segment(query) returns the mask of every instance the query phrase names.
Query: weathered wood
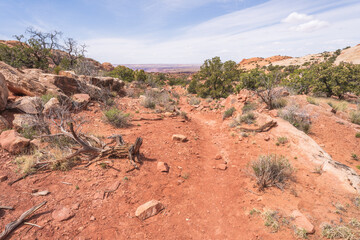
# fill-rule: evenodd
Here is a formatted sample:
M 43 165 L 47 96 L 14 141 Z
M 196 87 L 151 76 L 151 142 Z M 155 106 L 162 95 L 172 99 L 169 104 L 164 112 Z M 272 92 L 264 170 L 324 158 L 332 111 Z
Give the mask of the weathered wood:
M 9 206 L 0 206 L 0 210 L 1 209 L 14 210 L 14 208 Z
M 17 220 L 10 223 L 5 226 L 5 230 L 0 234 L 0 240 L 1 240 L 5 239 L 8 235 L 9 234 L 21 224 L 22 224 L 25 219 L 36 211 L 47 203 L 46 200 L 38 205 L 35 206 L 23 213 Z
M 272 120 L 269 122 L 268 122 L 261 126 L 257 128 L 251 129 L 253 128 L 246 128 L 242 127 L 236 128 L 239 130 L 245 132 L 264 132 L 268 131 L 272 128 L 277 126 L 277 122 L 276 122 Z

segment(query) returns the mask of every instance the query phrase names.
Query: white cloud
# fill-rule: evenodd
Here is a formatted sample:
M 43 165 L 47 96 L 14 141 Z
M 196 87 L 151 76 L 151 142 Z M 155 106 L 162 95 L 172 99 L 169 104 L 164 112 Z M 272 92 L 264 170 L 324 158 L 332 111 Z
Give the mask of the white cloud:
M 282 22 L 286 23 L 295 24 L 301 23 L 309 21 L 313 19 L 313 16 L 310 16 L 305 14 L 301 14 L 296 12 L 292 12 L 292 13 L 288 15 L 284 20 L 283 18 Z
M 296 31 L 305 32 L 309 32 L 318 30 L 322 28 L 330 26 L 329 25 L 329 23 L 325 21 L 318 20 L 314 20 L 301 24 L 296 27 L 295 28 Z

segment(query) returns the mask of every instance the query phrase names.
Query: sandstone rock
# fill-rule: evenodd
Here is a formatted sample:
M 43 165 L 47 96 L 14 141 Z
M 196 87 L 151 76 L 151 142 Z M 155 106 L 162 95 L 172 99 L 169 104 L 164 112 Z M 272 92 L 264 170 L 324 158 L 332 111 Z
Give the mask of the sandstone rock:
M 294 222 L 297 228 L 301 228 L 305 230 L 306 230 L 307 233 L 311 234 L 315 232 L 315 228 L 314 227 L 310 222 L 300 211 L 296 210 L 294 210 L 291 215 L 291 216 L 294 220 Z
M 142 220 L 144 220 L 157 214 L 162 210 L 164 209 L 164 208 L 163 204 L 156 200 L 152 200 L 138 207 L 135 213 L 135 216 Z
M 74 71 L 60 71 L 59 74 L 61 76 L 65 76 L 71 78 L 77 78 L 77 76 Z
M 32 193 L 33 196 L 45 196 L 51 193 L 47 190 L 45 190 L 43 191 Z
M 35 116 L 27 114 L 14 114 L 13 127 L 17 130 L 21 129 L 25 127 L 31 128 L 39 125 L 38 120 Z
M 96 220 L 95 216 L 91 216 L 90 219 L 90 221 L 95 221 Z
M 52 98 L 44 105 L 43 114 L 48 115 L 56 111 L 60 108 L 60 103 L 58 99 L 54 97 L 55 98 Z
M 25 96 L 27 97 L 22 97 L 15 101 L 15 102 L 11 104 L 10 103 L 8 107 L 13 109 L 17 109 L 25 113 L 30 114 L 37 114 L 41 113 L 42 108 L 42 100 L 38 97 L 33 97 Z
M 76 93 L 80 93 L 79 84 L 80 86 L 79 81 L 74 78 L 70 77 L 57 75 L 51 74 L 41 74 L 39 77 L 39 82 L 43 84 L 46 87 L 52 89 L 57 89 L 61 90 L 64 94 L 69 95 L 67 96 L 72 95 Z
M 172 136 L 172 140 L 176 141 L 185 142 L 188 140 L 186 136 L 179 134 L 175 134 Z
M 216 169 L 223 170 L 223 171 L 227 169 L 227 165 L 225 164 L 218 164 L 216 167 Z
M 52 212 L 52 218 L 56 221 L 58 222 L 65 221 L 71 218 L 75 215 L 71 210 L 71 209 L 66 207 L 62 207 L 61 209 L 56 210 Z
M 0 115 L 0 131 L 6 130 L 6 129 L 10 128 L 10 124 L 9 123 L 4 117 Z
M 106 62 L 105 62 L 101 64 L 101 67 L 106 71 L 110 71 L 114 70 L 115 67 L 110 63 Z
M 222 158 L 223 157 L 219 154 L 215 156 L 215 160 L 221 160 Z
M 30 141 L 30 144 L 32 147 L 39 148 L 41 144 L 41 140 L 37 139 L 34 139 Z
M 0 72 L 0 111 L 4 110 L 7 104 L 8 94 L 8 90 L 7 85 L 5 79 L 5 78 Z
M 1 133 L 0 138 L 0 146 L 11 153 L 16 154 L 21 152 L 26 148 L 29 146 L 31 140 L 21 137 L 19 133 L 18 133 L 14 130 L 9 130 Z
M 87 106 L 87 105 L 90 101 L 90 96 L 87 94 L 74 94 L 72 97 L 73 100 L 76 106 L 80 107 L 78 108 L 83 108 Z
M 270 136 L 266 135 L 265 137 L 264 135 L 264 140 L 267 141 L 271 140 L 270 139 Z
M 5 175 L 1 175 L 3 176 L 0 176 L 0 183 L 6 181 L 8 178 L 9 177 Z
M 167 163 L 163 162 L 158 162 L 157 165 L 157 170 L 161 172 L 167 172 L 169 171 L 169 167 Z

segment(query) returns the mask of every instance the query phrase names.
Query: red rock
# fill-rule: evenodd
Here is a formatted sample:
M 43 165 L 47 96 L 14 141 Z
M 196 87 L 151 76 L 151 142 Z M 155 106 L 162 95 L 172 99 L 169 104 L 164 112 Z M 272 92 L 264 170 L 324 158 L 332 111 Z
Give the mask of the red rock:
M 21 137 L 19 133 L 18 133 L 14 130 L 9 130 L 1 133 L 0 138 L 0 146 L 11 153 L 16 154 L 21 152 L 25 150 L 30 144 L 30 140 L 25 138 Z
M 0 72 L 0 110 L 4 110 L 7 104 L 8 96 L 9 94 L 6 81 L 5 82 L 5 78 Z
M 217 169 L 222 170 L 226 170 L 227 169 L 227 165 L 225 164 L 218 164 L 216 167 Z
M 270 136 L 266 135 L 264 138 L 265 141 L 269 141 L 270 140 Z
M 8 176 L 4 175 L 2 176 L 0 176 L 0 182 L 3 182 L 7 180 L 8 178 Z
M 172 140 L 176 141 L 185 142 L 188 140 L 186 136 L 179 134 L 175 134 L 172 136 Z
M 163 162 L 158 162 L 157 165 L 157 170 L 161 172 L 167 172 L 169 171 L 169 167 L 167 163 Z
M 77 105 L 78 103 L 78 105 L 83 107 L 87 105 L 89 102 L 91 98 L 90 97 L 88 94 L 74 94 L 72 97 L 72 98 Z
M 164 209 L 164 208 L 163 204 L 156 200 L 152 200 L 138 207 L 135 213 L 135 216 L 142 220 L 144 220 L 150 217 L 154 216 Z
M 215 156 L 215 160 L 221 160 L 222 158 L 223 157 L 219 154 Z
M 306 217 L 298 210 L 294 210 L 291 215 L 291 216 L 294 220 L 294 223 L 297 228 L 299 228 L 304 229 L 307 233 L 311 234 L 315 232 L 315 228 L 314 227 Z
M 52 216 L 52 217 L 55 221 L 62 222 L 60 221 L 65 221 L 71 218 L 75 215 L 71 210 L 72 209 L 66 208 L 68 207 L 64 207 L 58 210 L 53 211 Z

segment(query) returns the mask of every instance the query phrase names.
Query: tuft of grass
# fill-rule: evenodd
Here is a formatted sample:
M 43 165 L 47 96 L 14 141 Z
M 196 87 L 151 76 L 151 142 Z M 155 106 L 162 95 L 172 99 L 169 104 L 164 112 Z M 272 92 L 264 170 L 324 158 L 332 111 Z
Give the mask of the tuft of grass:
M 287 143 L 288 143 L 288 141 L 287 137 L 278 137 L 277 140 L 277 144 L 278 142 L 280 146 L 280 144 L 283 145 Z
M 180 176 L 185 179 L 188 179 L 190 176 L 191 175 L 187 172 L 184 173 Z
M 191 97 L 189 100 L 189 104 L 193 106 L 198 105 L 202 102 L 201 101 L 200 99 L 195 97 Z
M 250 210 L 249 214 L 252 215 L 259 214 L 262 212 L 258 210 L 259 209 L 254 208 Z
M 262 190 L 267 187 L 275 186 L 282 189 L 284 184 L 291 176 L 293 172 L 293 169 L 288 160 L 283 156 L 279 156 L 272 154 L 266 155 L 259 156 L 259 158 L 251 163 L 251 167 L 253 171 L 253 174 L 255 177 L 260 190 Z
M 351 156 L 353 160 L 358 161 L 359 161 L 359 157 L 356 155 L 358 154 L 352 153 Z
M 329 239 L 341 239 L 354 240 L 356 239 L 354 234 L 352 230 L 348 227 L 344 225 L 337 225 L 333 226 L 328 224 L 322 227 L 322 236 L 325 237 Z
M 311 125 L 310 117 L 305 110 L 300 111 L 296 105 L 292 105 L 283 110 L 279 112 L 279 116 L 285 120 L 289 122 L 294 126 L 300 130 L 306 133 L 309 133 Z
M 295 228 L 294 233 L 295 231 L 295 235 L 297 238 L 304 239 L 308 239 L 307 232 L 305 229 L 301 228 Z
M 248 112 L 250 112 L 256 109 L 257 106 L 256 103 L 251 102 L 247 102 L 247 104 L 246 102 L 242 109 L 242 113 L 244 114 Z
M 21 135 L 25 138 L 32 140 L 33 140 L 38 133 L 38 131 L 33 127 L 25 125 L 23 125 L 20 130 L 18 130 Z
M 360 111 L 354 111 L 350 113 L 350 120 L 352 123 L 360 125 Z
M 127 127 L 129 124 L 129 118 L 130 114 L 126 114 L 114 107 L 108 110 L 104 111 L 104 114 L 108 122 L 114 126 L 120 128 Z
M 346 111 L 348 107 L 348 103 L 345 101 L 337 101 L 331 100 L 333 101 L 329 101 L 326 103 L 334 109 L 334 110 L 339 111 Z
M 355 135 L 356 138 L 360 138 L 360 132 L 357 132 Z
M 45 104 L 52 98 L 56 97 L 57 96 L 51 93 L 46 93 L 48 94 L 45 94 L 41 96 L 41 101 L 42 99 L 43 104 Z
M 234 113 L 236 110 L 234 107 L 232 107 L 228 109 L 223 113 L 223 120 L 227 118 L 232 117 Z
M 360 170 L 360 165 L 357 165 L 356 168 Z
M 287 104 L 287 100 L 284 98 L 276 98 L 278 99 L 274 99 L 271 104 L 271 108 L 274 109 L 284 108 Z
M 314 105 L 319 105 L 319 102 L 317 101 L 318 100 L 312 97 L 308 97 L 310 96 L 306 97 L 307 102 Z
M 271 228 L 274 231 L 272 232 L 277 232 L 279 230 L 280 226 L 279 221 L 278 222 L 279 216 L 278 218 L 277 213 L 276 211 L 268 210 L 264 212 L 263 211 L 262 216 L 264 220 L 264 225 Z
M 37 151 L 36 151 L 28 155 L 17 156 L 19 157 L 15 158 L 15 162 L 18 167 L 19 170 L 24 174 L 31 174 L 36 172 L 36 170 L 35 166 L 44 156 L 41 152 Z

